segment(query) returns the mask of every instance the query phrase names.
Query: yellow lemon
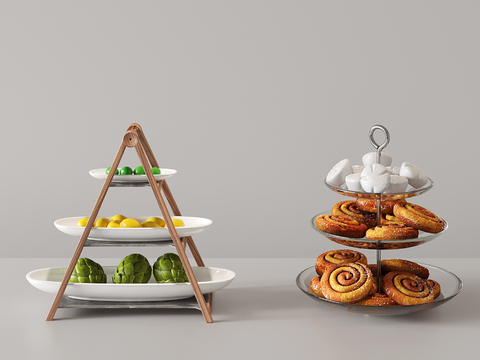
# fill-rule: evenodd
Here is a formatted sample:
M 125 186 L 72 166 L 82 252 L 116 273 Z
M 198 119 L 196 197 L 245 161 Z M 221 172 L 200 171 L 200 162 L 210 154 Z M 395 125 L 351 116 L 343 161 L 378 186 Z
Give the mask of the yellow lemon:
M 95 227 L 107 227 L 107 226 L 110 221 L 109 219 L 105 218 L 99 218 L 95 221 L 94 226 Z
M 122 220 L 120 224 L 120 227 L 125 228 L 133 228 L 142 227 L 142 226 L 137 220 L 129 218 L 125 218 L 127 219 Z
M 120 222 L 127 218 L 128 217 L 118 214 L 113 216 L 112 216 L 110 220 L 118 220 Z
M 107 227 L 110 228 L 119 228 L 120 226 L 120 221 L 118 220 L 112 220 L 108 223 Z
M 160 227 L 156 222 L 152 221 L 146 221 L 141 223 L 142 227 L 151 227 L 149 228 L 156 227 Z
M 176 227 L 181 227 L 185 226 L 184 222 L 180 219 L 172 219 L 173 225 Z
M 77 227 L 85 227 L 89 219 L 88 217 L 83 217 L 85 218 L 80 219 L 77 224 Z
M 145 221 L 149 221 L 157 223 L 159 227 L 165 227 L 166 225 L 165 221 L 162 219 L 158 217 L 151 217 Z

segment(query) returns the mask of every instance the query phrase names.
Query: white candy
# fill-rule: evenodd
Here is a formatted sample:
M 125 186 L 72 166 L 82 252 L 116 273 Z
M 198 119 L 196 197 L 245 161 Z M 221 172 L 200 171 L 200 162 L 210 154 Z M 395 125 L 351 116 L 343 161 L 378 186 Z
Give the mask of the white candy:
M 405 177 L 397 175 L 390 175 L 390 184 L 385 193 L 401 193 L 406 191 L 408 184 L 408 179 Z
M 361 173 L 365 167 L 366 166 L 360 165 L 353 165 L 353 173 Z
M 375 163 L 371 165 L 366 167 L 361 174 L 361 185 L 365 192 L 374 193 L 382 193 L 389 187 L 390 183 L 390 179 L 391 175 L 382 164 Z
M 371 165 L 377 163 L 377 152 L 371 152 L 366 154 L 362 157 L 362 161 L 364 165 L 366 167 Z M 380 164 L 384 165 L 385 166 L 390 166 L 392 162 L 392 156 L 386 153 L 382 152 L 381 153 L 380 160 Z
M 363 191 L 363 187 L 362 189 L 360 182 L 361 178 L 361 173 L 352 173 L 354 174 L 347 175 L 345 179 L 345 181 L 347 188 L 348 189 L 352 191 Z
M 388 171 L 393 175 L 399 175 L 400 169 L 400 167 L 392 166 L 388 166 L 386 167 L 387 171 Z
M 426 184 L 428 180 L 426 176 L 419 168 L 412 164 L 407 162 L 405 162 L 401 164 L 399 175 L 407 178 L 410 185 L 415 188 L 419 188 Z
M 353 167 L 348 159 L 343 159 L 334 166 L 327 175 L 326 182 L 331 185 L 336 187 L 340 187 L 345 181 L 345 177 L 353 173 Z

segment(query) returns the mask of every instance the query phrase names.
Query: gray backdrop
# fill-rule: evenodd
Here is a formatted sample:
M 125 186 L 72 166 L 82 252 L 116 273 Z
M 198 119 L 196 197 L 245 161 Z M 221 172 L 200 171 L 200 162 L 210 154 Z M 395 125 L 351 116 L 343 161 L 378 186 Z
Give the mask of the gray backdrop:
M 345 157 L 357 164 L 365 152 L 374 151 L 367 136 L 371 125 L 382 124 L 390 130 L 391 142 L 385 151 L 393 156 L 395 166 L 407 160 L 421 168 L 436 184 L 428 193 L 411 200 L 435 212 L 450 223 L 446 234 L 424 245 L 383 255 L 387 257 L 479 257 L 478 218 L 478 186 L 479 175 L 477 138 L 480 103 L 479 2 L 470 1 L 253 1 L 76 1 L 2 1 L 0 15 L 0 117 L 2 124 L 1 152 L 3 172 L 1 178 L 1 257 L 71 257 L 79 239 L 59 232 L 52 223 L 59 218 L 89 215 L 103 183 L 89 176 L 88 170 L 110 166 L 129 123 L 138 122 L 143 128 L 161 166 L 179 171 L 168 181 L 183 215 L 212 218 L 212 227 L 194 238 L 203 257 L 313 257 L 340 246 L 326 239 L 309 227 L 312 216 L 347 198 L 331 191 L 322 182 L 333 165 Z M 156 215 L 160 213 L 150 189 L 113 189 L 109 190 L 100 214 Z M 134 250 L 86 248 L 84 256 L 121 257 Z M 138 162 L 134 150 L 127 150 L 121 164 L 134 165 Z M 164 250 L 145 247 L 142 251 L 153 257 Z

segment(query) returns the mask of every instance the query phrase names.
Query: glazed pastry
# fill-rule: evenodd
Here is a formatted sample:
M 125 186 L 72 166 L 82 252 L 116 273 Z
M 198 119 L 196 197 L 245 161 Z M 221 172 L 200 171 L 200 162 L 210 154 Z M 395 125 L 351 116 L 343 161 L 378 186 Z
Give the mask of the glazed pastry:
M 384 225 L 395 224 L 404 225 L 406 225 L 393 215 L 387 214 L 382 214 L 381 217 L 381 224 Z
M 370 296 L 374 294 L 379 292 L 378 281 L 376 277 L 374 275 L 373 278 L 373 285 L 368 295 Z M 367 266 L 368 268 L 368 265 Z
M 332 250 L 322 254 L 318 256 L 315 267 L 317 274 L 321 276 L 328 269 L 337 267 L 337 265 L 347 263 L 359 262 L 367 265 L 367 259 L 364 254 L 353 250 Z
M 310 283 L 310 290 L 316 295 L 322 298 L 326 298 L 325 297 L 322 292 L 320 286 L 320 277 L 313 277 Z
M 368 228 L 372 227 L 376 225 L 376 214 L 371 213 L 358 209 L 357 205 L 355 200 L 349 200 L 345 201 L 342 201 L 335 204 L 332 208 L 332 215 L 343 215 L 351 218 L 357 220 L 361 224 L 365 224 Z
M 373 199 L 357 198 L 356 201 L 357 208 L 364 211 L 376 214 L 377 210 L 377 200 Z M 396 199 L 395 197 L 390 200 L 381 200 L 380 205 L 381 203 L 381 214 L 393 214 L 393 208 L 396 203 L 407 203 L 407 201 L 403 198 Z
M 396 204 L 394 207 L 394 215 L 401 221 L 407 225 L 429 233 L 439 233 L 444 229 L 445 225 L 444 221 L 437 216 L 433 213 L 426 209 L 418 205 L 408 203 L 406 204 Z
M 373 277 L 377 277 L 377 264 L 367 264 L 367 265 L 372 273 L 372 275 Z
M 395 306 L 399 304 L 397 302 L 386 295 L 385 294 L 381 294 L 377 292 L 373 294 L 366 297 L 366 298 L 355 303 L 355 305 L 377 306 Z
M 437 281 L 429 279 L 425 281 L 430 285 L 433 290 L 434 294 L 434 298 L 437 298 L 441 293 L 441 288 L 440 284 Z
M 406 225 L 395 223 L 390 223 L 381 225 L 371 228 L 366 231 L 366 238 L 370 240 L 391 240 L 412 239 L 418 237 L 418 230 L 412 227 Z
M 425 280 L 411 273 L 395 271 L 391 271 L 384 276 L 382 283 L 382 289 L 386 295 L 393 299 L 401 305 L 414 305 L 432 302 L 434 298 L 434 293 L 432 289 Z
M 385 274 L 391 271 L 398 271 L 411 273 L 416 275 L 424 279 L 428 279 L 429 275 L 429 270 L 425 267 L 413 262 L 407 260 L 397 259 L 389 259 L 387 260 L 381 260 L 381 265 L 382 273 Z
M 331 234 L 345 237 L 356 238 L 362 238 L 365 234 L 367 227 L 365 224 L 359 224 L 359 222 L 346 216 L 338 215 L 331 215 L 322 215 L 318 216 L 316 220 L 316 224 L 317 228 L 324 232 Z
M 320 280 L 320 284 L 321 290 L 326 299 L 344 303 L 350 303 L 357 302 L 365 298 L 371 291 L 373 284 L 373 277 L 371 272 L 365 264 L 357 263 L 350 263 L 339 265 L 335 268 L 328 269 L 322 276 Z

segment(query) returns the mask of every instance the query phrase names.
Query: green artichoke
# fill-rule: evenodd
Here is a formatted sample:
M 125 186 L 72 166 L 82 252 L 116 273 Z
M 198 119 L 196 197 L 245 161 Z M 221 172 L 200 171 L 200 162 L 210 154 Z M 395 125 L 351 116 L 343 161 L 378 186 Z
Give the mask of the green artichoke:
M 106 276 L 103 269 L 101 265 L 90 259 L 86 258 L 79 258 L 76 265 L 68 282 L 77 283 L 106 283 Z
M 151 266 L 148 261 L 143 255 L 137 254 L 131 254 L 122 259 L 115 271 L 112 279 L 113 283 L 119 284 L 124 283 L 147 283 L 151 276 L 152 270 Z
M 178 255 L 173 253 L 166 253 L 158 258 L 153 267 L 153 273 L 157 283 L 176 283 L 189 282 L 188 278 L 185 271 L 182 263 Z

